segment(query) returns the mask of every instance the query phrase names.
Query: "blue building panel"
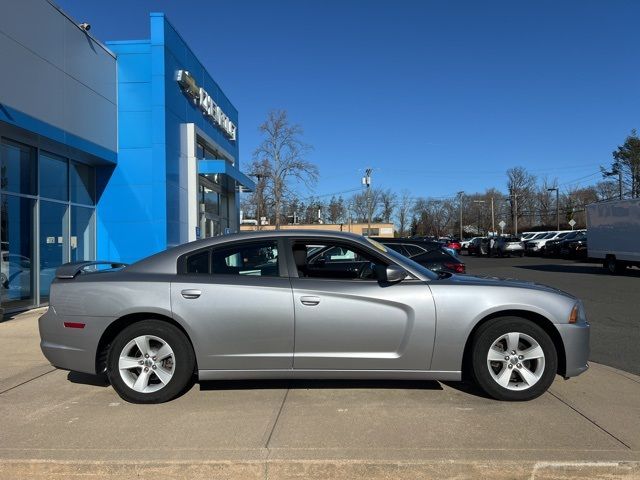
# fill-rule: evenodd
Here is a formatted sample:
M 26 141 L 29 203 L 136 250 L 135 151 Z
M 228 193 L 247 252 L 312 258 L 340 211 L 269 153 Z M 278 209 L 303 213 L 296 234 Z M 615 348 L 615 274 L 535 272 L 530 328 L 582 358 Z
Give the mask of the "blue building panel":
M 146 40 L 108 42 L 108 47 L 116 54 L 118 65 L 118 124 L 119 163 L 114 169 L 101 171 L 99 181 L 105 187 L 98 205 L 98 257 L 126 261 L 133 261 L 187 240 L 189 201 L 189 194 L 185 189 L 184 167 L 185 158 L 182 129 L 184 124 L 191 124 L 230 155 L 236 164 L 231 178 L 235 179 L 238 166 L 238 142 L 230 139 L 221 129 L 205 116 L 196 101 L 184 93 L 177 81 L 178 70 L 188 70 L 199 86 L 204 88 L 234 124 L 238 124 L 238 112 L 182 38 L 161 13 L 151 13 L 150 18 L 150 38 Z

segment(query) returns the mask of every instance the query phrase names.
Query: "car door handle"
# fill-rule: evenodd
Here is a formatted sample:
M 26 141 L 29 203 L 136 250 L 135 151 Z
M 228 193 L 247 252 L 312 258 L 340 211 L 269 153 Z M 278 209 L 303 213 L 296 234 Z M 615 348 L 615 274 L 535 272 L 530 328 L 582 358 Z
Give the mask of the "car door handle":
M 316 296 L 303 296 L 299 298 L 301 299 L 300 300 L 303 305 L 310 306 L 315 306 L 319 304 L 320 302 L 320 298 Z
M 186 299 L 195 299 L 199 298 L 201 294 L 201 290 L 197 289 L 185 289 L 181 291 L 182 296 Z

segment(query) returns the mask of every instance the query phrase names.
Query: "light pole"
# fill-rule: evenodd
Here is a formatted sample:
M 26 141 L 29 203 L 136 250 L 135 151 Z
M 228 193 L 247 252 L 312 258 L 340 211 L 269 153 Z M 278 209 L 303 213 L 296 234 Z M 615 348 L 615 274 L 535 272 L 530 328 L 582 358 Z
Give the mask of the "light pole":
M 371 194 L 370 192 L 372 168 L 367 168 L 365 171 L 365 175 L 362 179 L 362 184 L 367 188 L 366 192 L 368 215 L 368 222 L 367 237 L 371 236 L 372 207 L 371 202 Z
M 459 198 L 459 202 L 460 202 L 459 206 L 460 224 L 459 228 L 460 234 L 460 241 L 463 241 L 463 199 L 464 193 L 465 192 L 462 191 L 458 192 Z
M 480 207 L 478 207 L 478 217 L 477 230 L 478 236 L 480 233 Z M 473 203 L 479 204 L 483 204 L 486 203 L 485 200 L 474 200 Z
M 517 200 L 518 194 L 514 193 L 509 196 L 513 198 L 514 211 L 513 218 L 514 232 L 514 236 L 518 237 L 518 205 Z
M 551 192 L 551 191 L 555 191 L 556 193 L 556 213 L 557 227 L 557 231 L 559 231 L 560 230 L 559 225 L 560 225 L 559 214 L 559 189 L 556 187 L 552 188 L 548 188 L 547 190 Z

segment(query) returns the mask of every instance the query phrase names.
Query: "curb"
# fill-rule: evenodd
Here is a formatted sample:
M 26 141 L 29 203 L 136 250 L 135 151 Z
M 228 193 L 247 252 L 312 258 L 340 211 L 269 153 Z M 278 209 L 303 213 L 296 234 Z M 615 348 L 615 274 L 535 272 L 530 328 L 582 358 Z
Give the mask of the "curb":
M 640 479 L 640 462 L 476 462 L 454 461 L 418 462 L 344 461 L 307 461 L 269 460 L 261 461 L 141 462 L 107 462 L 27 460 L 4 460 L 0 466 L 0 480 L 18 479 L 81 478 L 85 479 L 98 478 L 114 479 L 131 478 L 143 479 L 147 478 L 239 480 L 306 480 L 336 479 L 355 480 L 394 480 L 400 478 L 410 480 L 420 480 L 454 478 L 458 480 L 484 478 L 495 480 L 513 480 L 518 479 L 537 480 L 612 479 L 635 480 Z

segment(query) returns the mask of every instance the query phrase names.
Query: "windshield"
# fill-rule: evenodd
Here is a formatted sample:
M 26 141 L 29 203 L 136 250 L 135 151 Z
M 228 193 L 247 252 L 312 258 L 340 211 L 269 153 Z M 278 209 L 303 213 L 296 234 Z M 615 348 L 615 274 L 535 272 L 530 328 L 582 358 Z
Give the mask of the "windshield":
M 572 239 L 576 237 L 576 236 L 580 233 L 575 231 L 567 234 L 564 238 L 567 239 Z
M 405 265 L 417 271 L 421 274 L 427 278 L 431 280 L 436 280 L 440 278 L 439 275 L 414 261 L 406 257 L 391 249 L 387 249 L 387 255 L 391 257 L 401 265 Z
M 542 233 L 537 234 L 531 239 L 540 239 L 547 235 L 548 234 L 544 232 Z

